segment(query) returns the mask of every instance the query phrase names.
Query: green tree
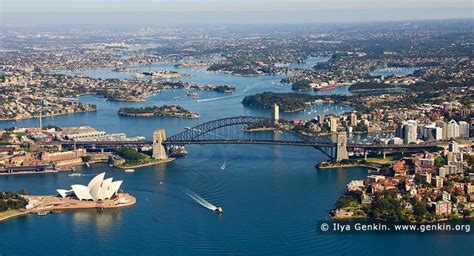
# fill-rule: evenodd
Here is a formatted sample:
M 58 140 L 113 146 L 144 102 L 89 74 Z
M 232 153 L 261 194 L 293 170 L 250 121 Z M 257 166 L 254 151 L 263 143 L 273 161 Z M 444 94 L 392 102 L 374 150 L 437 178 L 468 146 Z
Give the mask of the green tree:
M 445 159 L 441 156 L 437 156 L 434 161 L 435 166 L 439 167 L 438 168 L 446 164 L 446 163 Z
M 27 193 L 26 189 L 22 188 L 18 193 L 21 195 L 27 195 Z

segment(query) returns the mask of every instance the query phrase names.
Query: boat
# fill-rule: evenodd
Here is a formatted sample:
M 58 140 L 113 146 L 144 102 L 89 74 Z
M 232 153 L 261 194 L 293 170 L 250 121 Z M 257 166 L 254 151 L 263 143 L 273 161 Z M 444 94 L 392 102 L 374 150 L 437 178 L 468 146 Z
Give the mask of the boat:
M 67 175 L 70 177 L 78 177 L 82 175 L 79 173 L 73 173 L 71 174 Z
M 45 216 L 50 212 L 48 211 L 41 211 L 36 214 L 39 216 Z
M 217 214 L 222 214 L 223 212 L 223 211 L 222 207 L 217 207 L 215 210 L 215 212 L 219 213 Z
M 327 91 L 336 89 L 336 86 L 334 85 L 330 85 L 332 84 L 328 85 L 322 86 L 315 88 L 316 91 Z
M 220 167 L 221 170 L 225 170 L 226 168 L 226 162 L 224 162 Z
M 125 169 L 125 172 L 130 173 L 132 173 L 136 171 L 133 169 Z

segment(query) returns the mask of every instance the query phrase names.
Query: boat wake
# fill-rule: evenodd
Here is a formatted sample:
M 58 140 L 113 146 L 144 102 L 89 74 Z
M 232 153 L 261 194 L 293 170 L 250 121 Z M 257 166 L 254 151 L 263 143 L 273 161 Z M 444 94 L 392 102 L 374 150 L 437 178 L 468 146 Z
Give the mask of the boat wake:
M 195 193 L 191 191 L 185 193 L 187 194 L 187 195 L 201 205 L 206 208 L 212 211 L 216 211 L 217 207 L 205 200 Z
M 233 96 L 228 96 L 218 97 L 203 99 L 196 100 L 196 102 L 206 102 L 220 100 L 231 98 L 241 97 L 239 96 L 241 95 L 231 95 Z

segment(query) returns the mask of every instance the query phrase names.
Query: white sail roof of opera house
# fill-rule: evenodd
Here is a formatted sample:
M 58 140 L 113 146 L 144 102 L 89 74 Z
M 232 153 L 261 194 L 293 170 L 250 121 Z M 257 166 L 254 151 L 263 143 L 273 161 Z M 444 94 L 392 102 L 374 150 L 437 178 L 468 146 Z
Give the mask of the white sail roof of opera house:
M 73 193 L 79 200 L 91 200 L 96 201 L 109 199 L 115 195 L 122 185 L 122 181 L 113 181 L 113 178 L 108 178 L 104 180 L 105 176 L 105 172 L 97 175 L 89 182 L 87 186 L 76 184 L 72 185 L 70 190 L 61 189 L 57 189 L 57 191 L 61 197 L 65 197 Z

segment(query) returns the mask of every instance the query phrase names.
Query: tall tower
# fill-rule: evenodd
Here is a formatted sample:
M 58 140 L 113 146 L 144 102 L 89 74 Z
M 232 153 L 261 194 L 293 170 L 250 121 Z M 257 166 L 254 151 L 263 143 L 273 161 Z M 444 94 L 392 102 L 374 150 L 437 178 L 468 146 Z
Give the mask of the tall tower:
M 157 129 L 153 134 L 153 150 L 152 157 L 156 159 L 164 160 L 168 159 L 168 155 L 166 151 L 166 149 L 162 144 L 163 141 L 166 140 L 165 130 L 163 129 Z
M 337 132 L 338 122 L 337 118 L 333 116 L 330 116 L 329 119 L 330 129 L 331 133 L 335 133 Z
M 341 131 L 337 133 L 337 139 L 336 144 L 337 142 L 336 151 L 336 161 L 339 161 L 348 159 L 347 144 L 347 135 L 345 131 Z
M 275 123 L 278 123 L 279 121 L 279 106 L 278 104 L 274 104 L 273 107 L 272 118 Z
M 40 111 L 39 118 L 39 128 L 41 131 L 42 127 L 42 111 Z

